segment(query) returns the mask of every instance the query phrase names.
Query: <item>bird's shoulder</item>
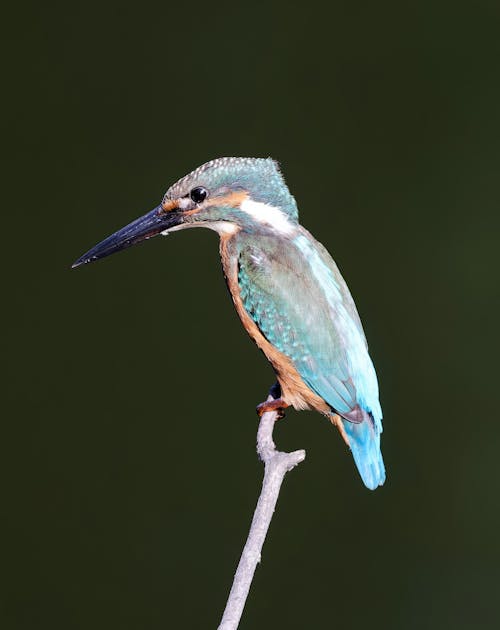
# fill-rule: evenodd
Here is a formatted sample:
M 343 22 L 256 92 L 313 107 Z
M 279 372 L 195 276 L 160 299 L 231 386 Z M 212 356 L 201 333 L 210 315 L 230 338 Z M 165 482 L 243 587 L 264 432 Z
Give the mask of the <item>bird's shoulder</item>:
M 240 286 L 244 290 L 254 287 L 261 291 L 268 291 L 278 299 L 295 302 L 302 304 L 307 301 L 311 306 L 331 310 L 345 309 L 346 313 L 364 338 L 364 334 L 354 301 L 338 267 L 326 248 L 301 226 L 297 224 L 297 230 L 290 236 L 268 233 L 240 236 L 235 253 L 238 262 Z

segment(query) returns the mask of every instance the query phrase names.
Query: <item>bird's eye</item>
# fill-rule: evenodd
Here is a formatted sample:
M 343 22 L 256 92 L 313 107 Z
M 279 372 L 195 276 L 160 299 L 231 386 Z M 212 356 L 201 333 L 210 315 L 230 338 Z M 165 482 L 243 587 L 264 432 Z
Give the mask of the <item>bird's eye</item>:
M 208 192 L 205 188 L 201 187 L 196 187 L 192 189 L 190 193 L 190 197 L 192 201 L 198 204 L 204 201 L 208 194 Z

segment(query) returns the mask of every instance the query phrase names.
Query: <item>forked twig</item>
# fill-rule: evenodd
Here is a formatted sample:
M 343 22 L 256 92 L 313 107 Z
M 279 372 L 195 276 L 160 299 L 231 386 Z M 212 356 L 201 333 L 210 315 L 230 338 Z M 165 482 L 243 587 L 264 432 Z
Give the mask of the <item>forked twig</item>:
M 276 411 L 265 412 L 261 417 L 257 434 L 257 452 L 265 466 L 264 477 L 261 491 L 253 517 L 248 537 L 239 562 L 223 616 L 218 630 L 237 630 L 253 578 L 256 567 L 261 558 L 261 552 L 275 508 L 285 474 L 305 459 L 305 450 L 299 450 L 289 453 L 277 451 L 273 439 L 273 429 L 278 416 Z M 272 400 L 276 397 L 271 394 L 267 400 Z

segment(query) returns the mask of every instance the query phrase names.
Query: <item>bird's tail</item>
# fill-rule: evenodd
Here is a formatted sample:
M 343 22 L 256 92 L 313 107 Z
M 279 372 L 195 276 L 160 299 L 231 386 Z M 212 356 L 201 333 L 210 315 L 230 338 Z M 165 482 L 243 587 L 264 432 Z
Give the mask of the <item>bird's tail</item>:
M 370 413 L 366 414 L 364 420 L 359 423 L 354 423 L 343 419 L 343 425 L 349 441 L 349 445 L 359 472 L 363 481 L 367 488 L 374 490 L 379 486 L 384 484 L 385 478 L 385 468 L 380 447 L 381 422 L 375 423 Z

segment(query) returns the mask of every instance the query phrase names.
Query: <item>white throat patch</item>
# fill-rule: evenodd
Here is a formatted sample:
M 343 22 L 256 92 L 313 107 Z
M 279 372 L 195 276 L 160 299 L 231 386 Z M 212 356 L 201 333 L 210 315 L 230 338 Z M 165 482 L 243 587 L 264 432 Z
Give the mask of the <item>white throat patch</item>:
M 253 201 L 247 197 L 241 204 L 240 209 L 262 224 L 268 226 L 280 234 L 289 235 L 296 231 L 297 227 L 292 223 L 284 212 L 278 208 L 262 202 Z

